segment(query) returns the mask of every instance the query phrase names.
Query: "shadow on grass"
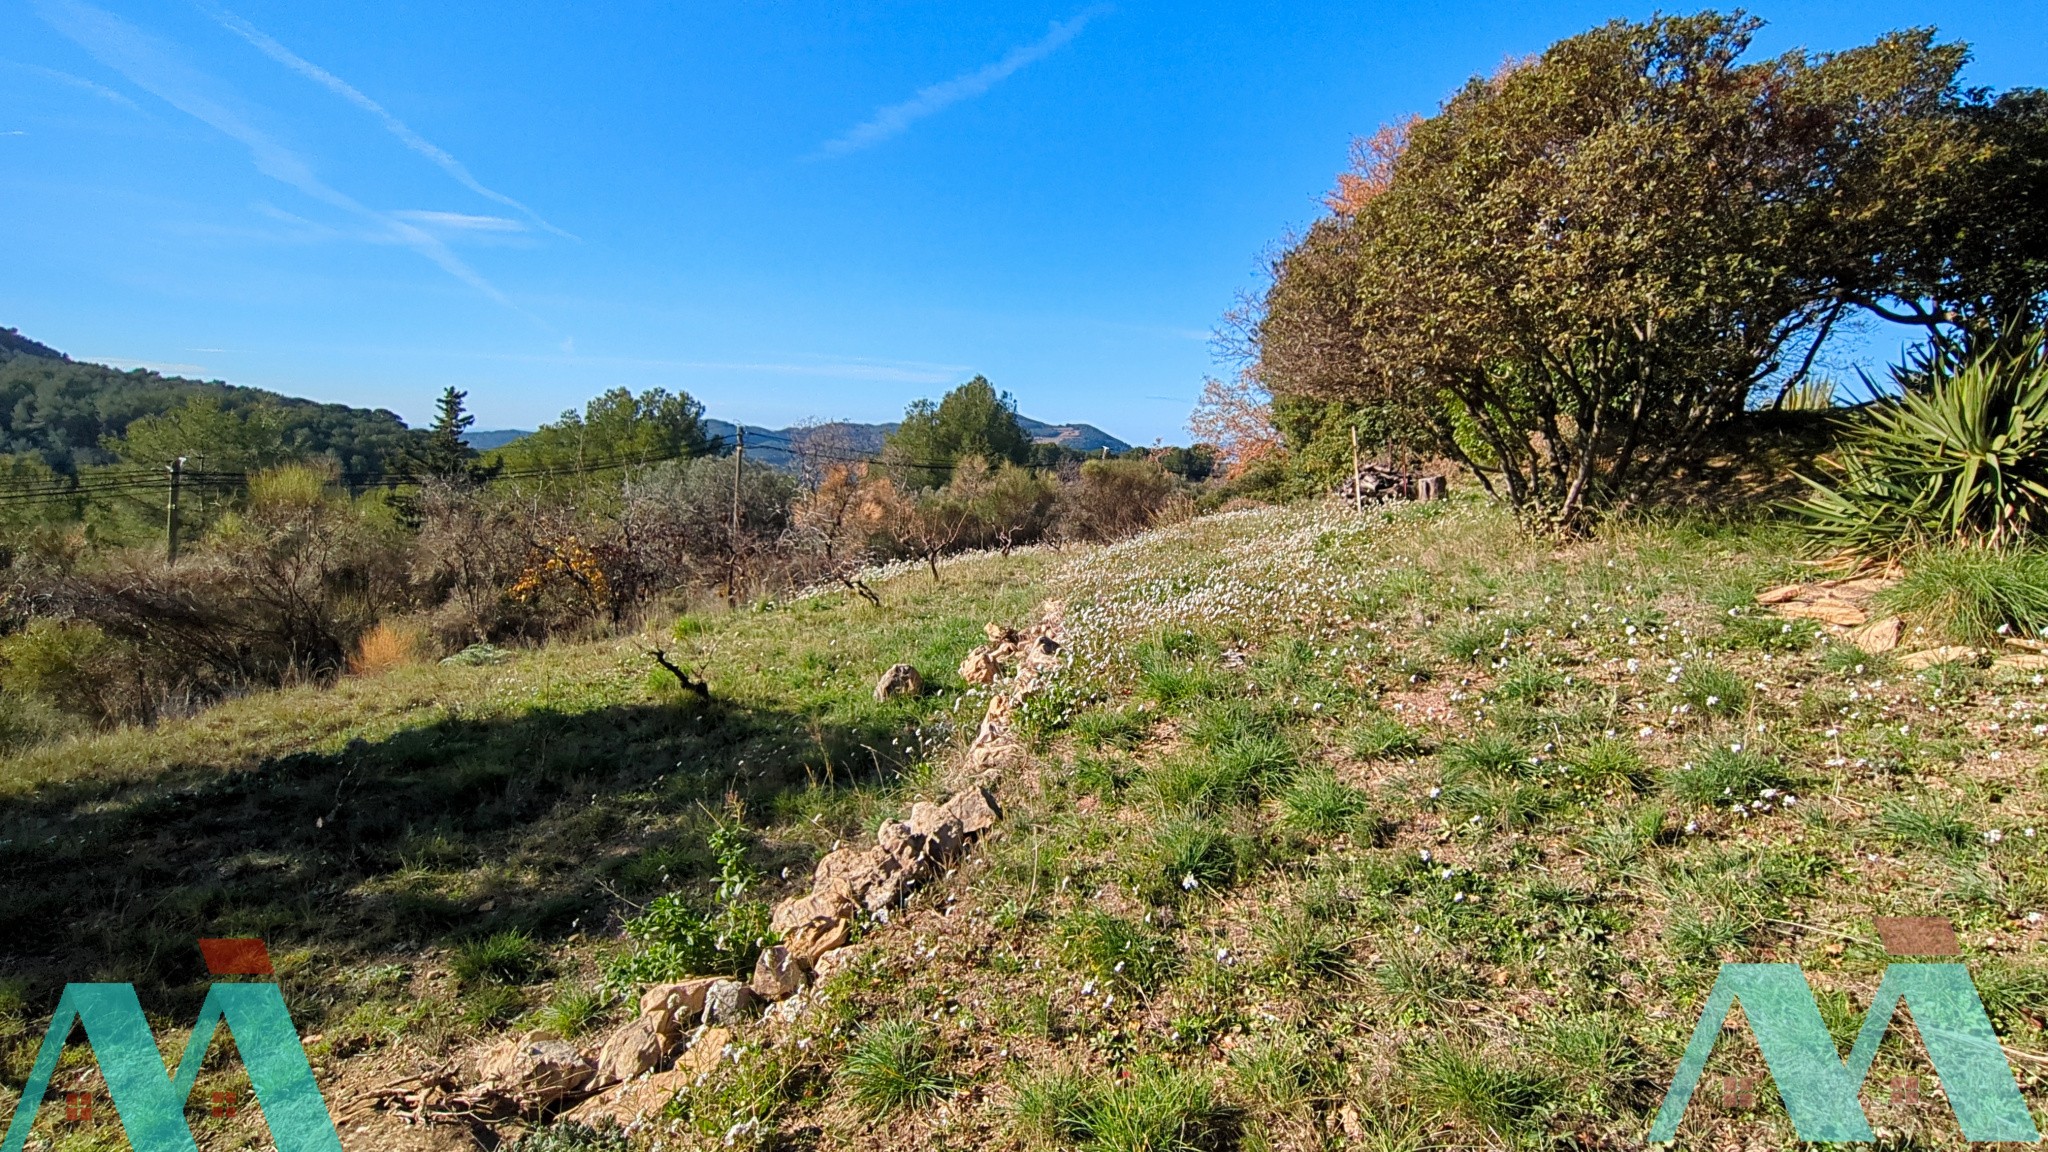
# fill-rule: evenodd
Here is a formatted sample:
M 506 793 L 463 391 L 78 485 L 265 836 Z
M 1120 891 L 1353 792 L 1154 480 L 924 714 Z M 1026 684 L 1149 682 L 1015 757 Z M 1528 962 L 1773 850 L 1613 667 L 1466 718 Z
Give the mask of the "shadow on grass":
M 601 936 L 637 903 L 706 875 L 712 865 L 703 833 L 733 798 L 753 813 L 820 818 L 806 830 L 826 842 L 845 831 L 878 785 L 905 768 L 927 702 L 903 701 L 828 727 L 804 716 L 715 704 L 633 704 L 583 711 L 538 710 L 492 720 L 444 719 L 328 754 L 294 754 L 238 770 L 200 763 L 169 764 L 147 783 L 113 785 L 84 782 L 46 788 L 32 798 L 0 802 L 0 969 L 37 1016 L 68 981 L 133 982 L 150 1010 L 189 1021 L 207 981 L 194 940 L 204 936 L 260 936 L 270 944 L 302 1026 L 309 1029 L 342 998 L 336 982 L 369 963 L 513 928 L 556 943 L 579 931 Z M 763 871 L 806 868 L 807 845 L 757 849 Z

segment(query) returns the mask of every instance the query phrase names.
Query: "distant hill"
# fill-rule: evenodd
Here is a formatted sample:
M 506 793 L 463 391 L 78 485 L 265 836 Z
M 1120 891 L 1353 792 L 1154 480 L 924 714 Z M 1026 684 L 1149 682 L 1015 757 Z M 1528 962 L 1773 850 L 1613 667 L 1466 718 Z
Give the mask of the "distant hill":
M 795 427 L 775 429 L 751 425 L 746 426 L 748 454 L 777 467 L 794 466 L 788 449 L 793 437 L 807 431 L 831 436 L 849 453 L 866 457 L 880 454 L 887 436 L 899 426 L 896 422 L 866 423 L 839 421 L 807 428 Z M 1126 451 L 1132 446 L 1088 424 L 1050 424 L 1020 416 L 1017 421 L 1036 442 L 1056 444 L 1092 455 L 1107 447 L 1113 455 Z M 736 426 L 731 422 L 707 417 L 704 423 L 708 434 L 729 444 Z
M 499 447 L 530 434 L 531 430 L 508 429 L 472 431 L 465 434 L 463 439 L 470 447 L 479 451 L 487 451 Z
M 121 435 L 131 421 L 182 406 L 189 396 L 212 396 L 230 411 L 245 411 L 266 404 L 282 413 L 287 441 L 301 452 L 334 456 L 346 473 L 378 473 L 396 465 L 421 437 L 393 413 L 318 402 L 216 381 L 200 381 L 138 369 L 127 371 L 73 359 L 12 329 L 0 328 L 0 453 L 39 456 L 59 472 L 113 461 L 102 445 L 105 438 Z

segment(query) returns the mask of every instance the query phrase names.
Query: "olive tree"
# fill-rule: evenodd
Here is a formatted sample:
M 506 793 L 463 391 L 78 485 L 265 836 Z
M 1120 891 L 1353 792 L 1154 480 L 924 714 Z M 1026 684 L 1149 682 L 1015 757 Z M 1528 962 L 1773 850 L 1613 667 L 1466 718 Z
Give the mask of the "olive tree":
M 1364 167 L 1332 197 L 1332 211 L 1279 257 L 1256 332 L 1257 377 L 1276 394 L 1403 404 L 1427 415 L 1441 446 L 1535 526 L 1582 533 L 1601 511 L 1639 499 L 1690 458 L 1758 392 L 1794 381 L 1854 297 L 1885 292 L 1881 240 L 1900 214 L 1903 175 L 1946 154 L 1925 126 L 1955 103 L 1963 49 L 1908 31 L 1838 54 L 1743 61 L 1757 21 L 1711 13 L 1604 25 L 1463 86 L 1436 115 L 1410 123 L 1363 154 Z

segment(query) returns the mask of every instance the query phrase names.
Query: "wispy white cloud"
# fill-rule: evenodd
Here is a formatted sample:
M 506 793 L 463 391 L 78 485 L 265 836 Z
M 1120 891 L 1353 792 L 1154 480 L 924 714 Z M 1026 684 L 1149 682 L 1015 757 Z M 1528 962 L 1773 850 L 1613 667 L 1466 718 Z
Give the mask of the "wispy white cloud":
M 132 83 L 243 145 L 257 170 L 310 198 L 370 223 L 370 237 L 403 244 L 494 301 L 540 322 L 449 250 L 441 240 L 415 223 L 372 209 L 323 181 L 305 159 L 264 131 L 214 79 L 185 62 L 172 49 L 133 24 L 80 0 L 36 0 L 36 7 L 47 22 Z
M 8 66 L 81 91 L 87 92 L 111 103 L 139 112 L 139 106 L 126 95 L 84 78 L 55 69 L 39 65 L 7 61 Z
M 397 210 L 390 215 L 430 228 L 458 232 L 521 233 L 528 231 L 527 225 L 520 221 L 504 217 L 429 210 Z
M 879 144 L 903 133 L 916 122 L 958 103 L 980 96 L 1011 75 L 1053 53 L 1080 34 L 1087 24 L 1108 9 L 1094 6 L 1063 22 L 1054 22 L 1045 37 L 1015 49 L 996 62 L 919 90 L 911 99 L 879 108 L 871 118 L 819 147 L 818 157 L 842 156 Z
M 567 237 L 568 233 L 550 223 L 524 204 L 483 184 L 456 158 L 420 135 L 377 102 L 339 77 L 297 55 L 279 42 L 229 10 L 209 6 L 207 10 L 215 20 L 279 63 L 333 92 L 379 120 L 386 129 L 412 150 L 434 163 L 469 190 L 485 198 L 513 209 L 547 231 Z

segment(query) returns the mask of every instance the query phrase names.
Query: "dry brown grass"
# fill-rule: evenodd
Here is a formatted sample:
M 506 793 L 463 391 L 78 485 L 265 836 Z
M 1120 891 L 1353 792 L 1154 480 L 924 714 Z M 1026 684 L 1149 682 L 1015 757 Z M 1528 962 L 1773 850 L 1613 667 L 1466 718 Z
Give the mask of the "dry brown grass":
M 422 662 L 426 657 L 428 640 L 423 629 L 413 625 L 380 621 L 362 636 L 348 662 L 348 670 L 352 675 L 368 677 L 378 676 L 400 667 Z

